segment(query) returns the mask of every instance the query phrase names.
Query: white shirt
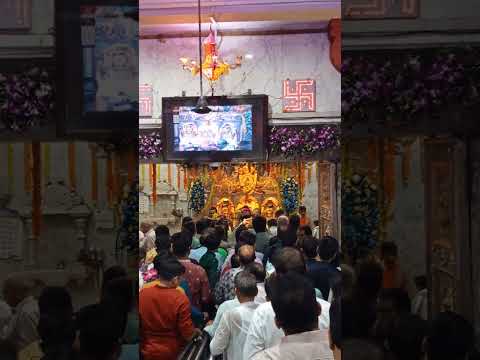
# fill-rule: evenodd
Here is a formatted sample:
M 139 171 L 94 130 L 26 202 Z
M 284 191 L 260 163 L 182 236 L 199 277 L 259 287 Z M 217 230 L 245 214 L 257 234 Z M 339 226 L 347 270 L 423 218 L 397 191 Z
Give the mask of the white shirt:
M 212 338 L 213 338 L 222 318 L 224 313 L 237 307 L 240 306 L 240 302 L 238 300 L 236 296 L 233 300 L 228 300 L 222 303 L 217 310 L 214 321 L 212 324 L 205 327 L 204 330 L 209 333 Z
M 266 302 L 266 297 L 265 284 L 263 283 L 257 283 L 258 294 L 257 295 L 254 300 L 258 305 L 262 304 Z
M 37 328 L 39 320 L 39 310 L 37 301 L 31 296 L 29 296 L 19 303 L 14 310 L 14 314 L 2 333 L 0 339 L 9 341 L 15 345 L 17 351 L 19 351 L 33 342 L 39 339 Z
M 248 302 L 226 312 L 223 316 L 213 339 L 210 344 L 210 350 L 212 355 L 215 356 L 223 354 L 223 360 L 242 360 L 243 356 L 243 350 L 253 313 L 258 306 L 258 304 L 254 302 Z
M 333 360 L 334 356 L 332 350 L 330 349 L 328 331 L 324 329 L 320 330 L 307 332 L 286 336 L 282 338 L 280 343 L 268 349 L 256 354 L 251 360 Z
M 243 356 L 243 360 L 251 360 L 254 355 L 259 352 L 279 344 L 285 335 L 283 331 L 276 326 L 275 319 L 275 314 L 271 302 L 267 302 L 258 306 L 258 307 L 253 314 L 251 325 L 248 331 L 247 337 L 244 348 Z M 319 321 L 319 328 L 323 330 L 328 330 L 330 323 L 329 313 L 330 305 L 329 303 L 321 299 L 317 298 L 317 302 L 321 305 L 321 314 L 318 319 Z

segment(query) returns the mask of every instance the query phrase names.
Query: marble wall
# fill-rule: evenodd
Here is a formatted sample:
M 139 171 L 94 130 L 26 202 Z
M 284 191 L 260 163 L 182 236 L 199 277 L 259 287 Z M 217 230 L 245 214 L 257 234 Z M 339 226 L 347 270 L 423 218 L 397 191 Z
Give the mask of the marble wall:
M 232 61 L 236 55 L 252 54 L 254 58 L 245 60 L 241 67 L 219 80 L 216 89 L 216 95 L 245 95 L 250 88 L 254 94 L 268 94 L 273 113 L 282 113 L 282 81 L 289 78 L 294 79 L 310 78 L 316 80 L 317 102 L 317 112 L 340 114 L 340 95 L 341 75 L 332 65 L 329 58 L 329 41 L 326 33 L 309 34 L 259 36 L 230 36 L 221 38 L 220 55 L 227 60 Z M 198 78 L 181 68 L 180 57 L 197 58 L 197 38 L 173 38 L 162 40 L 140 40 L 140 83 L 154 85 L 154 118 L 159 118 L 161 114 L 161 97 L 181 96 L 184 90 L 187 96 L 197 96 L 199 92 Z
M 89 246 L 103 249 L 107 255 L 106 266 L 115 263 L 115 242 L 118 223 L 115 219 L 113 210 L 107 201 L 107 157 L 99 151 L 97 156 L 98 186 L 98 199 L 95 204 L 92 200 L 91 180 L 92 176 L 92 162 L 89 142 L 75 142 L 75 152 L 76 190 L 78 194 L 85 202 L 91 213 L 85 231 Z M 72 218 L 66 213 L 50 214 L 44 212 L 42 220 L 42 227 L 40 238 L 36 240 L 37 251 L 42 255 L 33 260 L 37 263 L 30 263 L 29 255 L 30 247 L 27 238 L 28 229 L 24 230 L 22 245 L 20 249 L 20 258 L 15 260 L 0 259 L 0 283 L 10 273 L 34 268 L 41 269 L 55 269 L 60 261 L 66 262 L 67 267 L 75 263 L 78 252 L 84 245 L 83 241 L 77 238 L 78 233 L 76 225 Z M 21 213 L 26 210 L 31 210 L 31 201 L 24 189 L 25 168 L 24 163 L 24 143 L 0 143 L 0 164 L 8 164 L 9 148 L 12 155 L 11 167 L 7 166 L 0 166 L 0 194 L 10 193 L 12 199 L 8 207 Z M 42 184 L 44 205 L 49 201 L 45 191 L 48 182 L 62 181 L 68 185 L 68 144 L 64 142 L 42 143 Z M 112 228 L 100 228 L 96 223 L 100 219 L 98 211 L 103 211 L 102 215 L 111 215 Z M 125 179 L 127 173 L 121 173 L 120 178 Z
M 413 277 L 420 275 L 425 275 L 427 270 L 426 263 L 425 211 L 423 174 L 422 163 L 422 151 L 420 138 L 416 138 L 411 148 L 411 160 L 409 166 L 410 175 L 405 183 L 401 180 L 402 176 L 402 160 L 401 156 L 396 156 L 395 164 L 396 182 L 396 190 L 395 200 L 393 204 L 393 219 L 388 223 L 387 230 L 387 240 L 393 241 L 398 244 L 400 258 L 406 272 L 411 285 L 413 285 Z

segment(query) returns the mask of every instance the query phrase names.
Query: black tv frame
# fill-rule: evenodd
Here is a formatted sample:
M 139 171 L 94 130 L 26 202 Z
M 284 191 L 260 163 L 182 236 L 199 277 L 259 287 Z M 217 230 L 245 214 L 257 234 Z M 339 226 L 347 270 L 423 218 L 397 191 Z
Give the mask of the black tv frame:
M 199 97 L 166 97 L 162 99 L 162 129 L 164 149 L 164 158 L 166 162 L 200 163 L 223 162 L 261 161 L 266 159 L 266 141 L 268 118 L 268 95 L 246 95 L 242 96 L 221 96 L 207 97 L 207 101 L 210 106 L 235 105 L 252 104 L 252 117 L 253 149 L 250 151 L 200 151 L 196 152 L 184 151 L 182 152 L 173 150 L 173 110 L 180 106 L 189 106 L 194 107 L 197 103 Z
M 56 37 L 55 44 L 57 56 L 57 104 L 56 108 L 57 114 L 57 136 L 66 137 L 85 138 L 91 140 L 100 140 L 123 136 L 132 132 L 132 129 L 138 128 L 139 111 L 125 111 L 83 112 L 84 104 L 83 73 L 83 56 L 82 52 L 80 10 L 81 6 L 135 6 L 138 10 L 138 0 L 55 0 L 55 29 Z

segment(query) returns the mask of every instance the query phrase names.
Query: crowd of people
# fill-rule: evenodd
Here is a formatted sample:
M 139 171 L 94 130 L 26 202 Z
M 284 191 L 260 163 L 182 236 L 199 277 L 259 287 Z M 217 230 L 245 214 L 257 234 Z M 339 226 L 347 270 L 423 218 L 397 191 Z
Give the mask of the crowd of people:
M 5 360 L 130 360 L 139 359 L 139 321 L 137 308 L 138 296 L 137 282 L 130 279 L 124 267 L 114 266 L 104 270 L 102 284 L 97 301 L 75 311 L 70 293 L 67 288 L 58 286 L 47 286 L 42 289 L 39 296 L 35 296 L 35 284 L 26 278 L 12 277 L 6 280 L 3 287 L 3 297 L 6 302 L 0 302 L 0 359 Z
M 267 221 L 265 217 L 244 211 L 236 228 L 224 218 L 202 218 L 195 221 L 188 217 L 183 218 L 181 230 L 170 235 L 168 227 L 160 225 L 155 228 L 149 223 L 141 223 L 140 244 L 141 251 L 139 308 L 141 345 L 141 355 L 144 360 L 165 360 L 176 359 L 188 343 L 198 337 L 208 337 L 210 354 L 223 360 L 302 359 L 339 359 L 339 350 L 331 340 L 331 304 L 340 294 L 341 273 L 339 267 L 340 254 L 338 241 L 331 236 L 315 237 L 314 232 L 318 233 L 302 206 L 298 214 L 287 216 L 279 210 L 274 218 Z
M 447 310 L 429 316 L 427 281 L 425 276 L 417 276 L 411 282 L 402 270 L 396 244 L 392 242 L 382 242 L 378 254 L 367 250 L 358 252 L 359 256 L 349 260 L 348 266 L 343 260 L 341 265 L 342 281 L 341 299 L 338 304 L 332 304 L 332 308 L 341 313 L 341 323 L 333 323 L 336 328 L 331 330 L 334 344 L 342 349 L 343 359 L 374 360 L 473 360 L 480 359 L 475 347 L 474 327 L 461 315 Z M 409 285 L 414 283 L 414 289 Z

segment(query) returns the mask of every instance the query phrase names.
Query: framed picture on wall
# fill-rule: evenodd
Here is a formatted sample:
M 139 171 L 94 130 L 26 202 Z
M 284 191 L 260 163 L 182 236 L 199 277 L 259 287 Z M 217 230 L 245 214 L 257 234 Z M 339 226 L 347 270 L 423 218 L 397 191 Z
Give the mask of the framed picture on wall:
M 0 32 L 5 32 L 30 31 L 32 24 L 32 0 L 2 0 L 2 10 L 0 13 Z
M 138 84 L 138 1 L 121 0 L 57 0 L 56 5 L 56 46 L 59 60 L 58 89 L 58 129 L 61 135 L 87 136 L 91 138 L 96 134 L 101 137 L 132 129 L 137 127 L 139 111 Z

